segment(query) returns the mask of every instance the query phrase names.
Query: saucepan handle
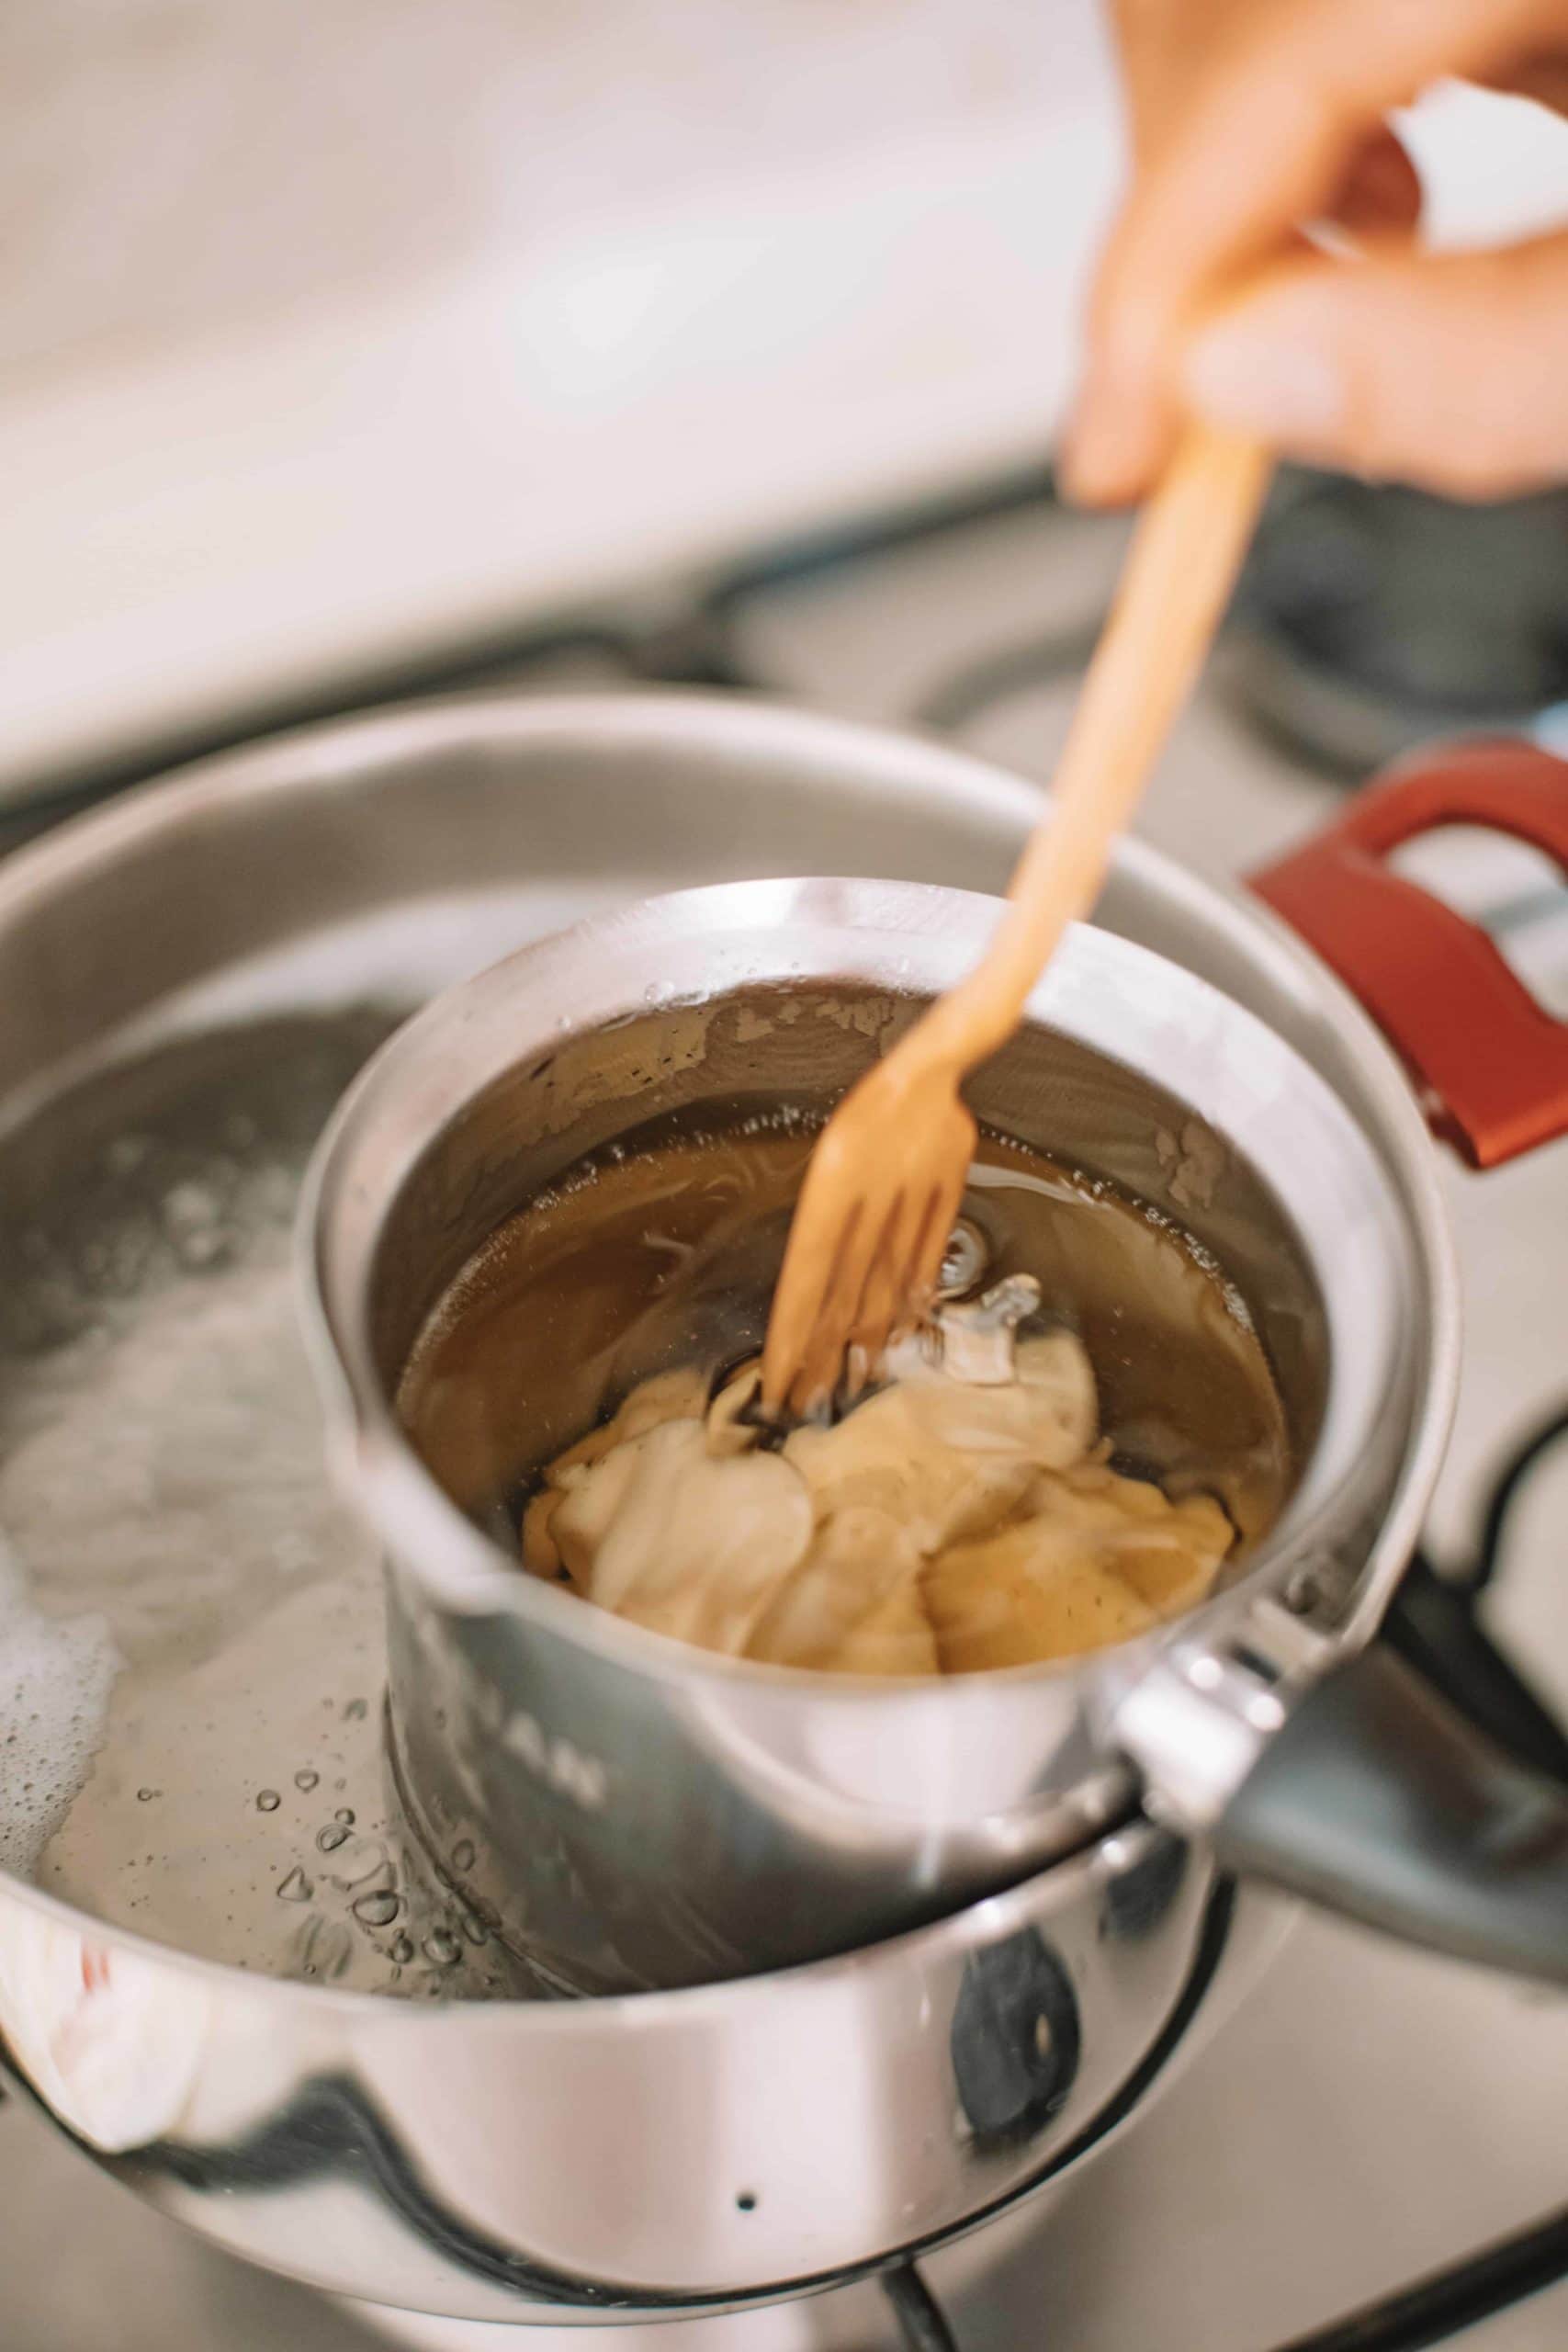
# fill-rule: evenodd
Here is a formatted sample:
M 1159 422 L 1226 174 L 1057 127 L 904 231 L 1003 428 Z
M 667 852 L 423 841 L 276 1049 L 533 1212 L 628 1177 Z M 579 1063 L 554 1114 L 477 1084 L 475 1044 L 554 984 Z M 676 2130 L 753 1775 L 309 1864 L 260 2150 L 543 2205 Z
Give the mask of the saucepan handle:
M 1414 1073 L 1432 1126 L 1478 1169 L 1495 1165 L 1568 1131 L 1568 1023 L 1551 1017 L 1517 978 L 1484 932 L 1388 866 L 1387 853 L 1424 832 L 1448 825 L 1481 826 L 1512 835 L 1552 856 L 1568 878 L 1568 763 L 1522 741 L 1457 743 L 1418 755 L 1354 797 L 1336 822 L 1280 860 L 1249 876 L 1250 887 L 1292 925 L 1351 989 Z
M 1521 1760 L 1517 1744 L 1480 1729 L 1475 1715 L 1490 1711 L 1499 1729 L 1507 1717 L 1508 1667 L 1472 1626 L 1486 1701 L 1448 1689 L 1386 1632 L 1351 1661 L 1329 1673 L 1297 1702 L 1231 1800 L 1213 1834 L 1224 1863 L 1417 1944 L 1540 1981 L 1568 1985 L 1568 1784 Z M 1541 1762 L 1564 1744 L 1530 1693 L 1517 1711 L 1529 1751 Z
M 1477 1623 L 1470 1599 L 1414 1564 L 1377 1640 L 1304 1692 L 1264 1748 L 1215 1825 L 1215 1847 L 1227 1864 L 1420 1944 L 1547 1982 L 1568 1984 L 1568 1739 Z M 1476 1167 L 1489 1167 L 1568 1131 L 1568 1026 L 1540 1007 L 1482 931 L 1388 867 L 1390 850 L 1444 824 L 1481 825 L 1514 835 L 1550 854 L 1568 876 L 1568 763 L 1522 741 L 1450 745 L 1405 763 L 1354 800 L 1328 830 L 1250 880 L 1350 987 L 1416 1075 L 1431 1124 Z

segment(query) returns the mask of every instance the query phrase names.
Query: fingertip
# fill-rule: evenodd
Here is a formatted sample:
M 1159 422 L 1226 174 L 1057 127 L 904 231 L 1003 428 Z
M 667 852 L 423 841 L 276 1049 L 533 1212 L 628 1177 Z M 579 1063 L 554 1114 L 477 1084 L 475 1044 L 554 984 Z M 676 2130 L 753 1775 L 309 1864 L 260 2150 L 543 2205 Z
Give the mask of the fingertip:
M 1156 469 L 1161 441 L 1158 426 L 1129 404 L 1119 404 L 1107 396 L 1081 401 L 1068 426 L 1055 458 L 1056 488 L 1070 503 L 1093 508 L 1118 506 L 1134 501 L 1145 492 Z
M 1123 488 L 1122 469 L 1108 463 L 1091 446 L 1084 448 L 1072 442 L 1062 448 L 1055 460 L 1055 488 L 1066 504 L 1089 510 L 1117 506 L 1134 493 Z

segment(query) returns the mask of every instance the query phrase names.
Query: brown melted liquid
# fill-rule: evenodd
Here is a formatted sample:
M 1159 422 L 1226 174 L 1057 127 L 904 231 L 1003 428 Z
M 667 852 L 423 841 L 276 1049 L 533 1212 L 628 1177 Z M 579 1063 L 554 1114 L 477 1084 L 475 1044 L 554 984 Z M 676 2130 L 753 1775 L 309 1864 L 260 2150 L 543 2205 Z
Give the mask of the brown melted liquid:
M 520 1500 L 537 1471 L 652 1374 L 694 1363 L 715 1378 L 761 1348 L 773 1282 L 816 1128 L 782 1114 L 748 1119 L 720 1132 L 658 1130 L 584 1163 L 501 1228 L 466 1267 L 428 1320 L 400 1385 L 398 1406 L 413 1444 L 455 1501 L 510 1541 Z M 1083 1339 L 1098 1381 L 1101 1428 L 1122 1469 L 1156 1478 L 1172 1497 L 1207 1490 L 1225 1506 L 1245 1548 L 1268 1532 L 1290 1490 L 1292 1461 L 1280 1399 L 1244 1304 L 1194 1240 L 1161 1212 L 1004 1140 L 983 1138 L 963 1210 L 983 1231 L 991 1252 L 985 1281 L 1026 1272 L 1041 1282 L 1043 1321 L 1067 1324 Z

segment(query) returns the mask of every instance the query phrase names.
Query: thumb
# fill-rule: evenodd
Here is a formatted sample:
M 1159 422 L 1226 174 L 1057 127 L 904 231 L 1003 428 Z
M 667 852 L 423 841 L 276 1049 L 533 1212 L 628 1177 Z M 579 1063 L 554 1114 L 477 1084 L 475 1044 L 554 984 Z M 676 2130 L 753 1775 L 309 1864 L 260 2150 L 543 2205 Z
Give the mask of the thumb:
M 1211 321 L 1189 345 L 1182 368 L 1183 393 L 1191 410 L 1213 424 L 1261 439 L 1288 456 L 1377 477 L 1397 477 L 1460 499 L 1500 499 L 1568 478 L 1568 232 L 1495 253 L 1437 256 L 1389 253 L 1356 262 L 1314 259 L 1285 265 Z

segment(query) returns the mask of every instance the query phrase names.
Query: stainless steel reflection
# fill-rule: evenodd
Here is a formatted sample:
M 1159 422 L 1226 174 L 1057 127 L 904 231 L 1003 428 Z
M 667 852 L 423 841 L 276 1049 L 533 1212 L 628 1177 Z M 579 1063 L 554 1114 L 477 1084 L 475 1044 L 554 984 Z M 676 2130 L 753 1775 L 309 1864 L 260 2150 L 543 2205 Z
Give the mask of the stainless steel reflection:
M 1089 2152 L 1173 2059 L 1224 1954 L 1232 1905 L 1201 1852 L 1142 1825 L 1014 1891 L 901 1942 L 746 1984 L 602 2001 L 412 2007 L 383 1998 L 250 1979 L 97 1929 L 26 1888 L 6 1891 L 0 1924 L 12 1960 L 67 1984 L 90 1969 L 109 1990 L 95 2018 L 99 2069 L 119 2068 L 151 2041 L 161 2056 L 162 2087 L 131 2144 L 93 2133 L 93 2112 L 8 2018 L 6 2053 L 14 2075 L 124 2183 L 230 2249 L 314 2283 L 400 2307 L 481 2318 L 581 2318 L 772 2298 L 952 2233 Z
M 1061 1665 L 939 1682 L 812 1676 L 741 1665 L 644 1633 L 531 1577 L 441 1492 L 412 1451 L 389 1402 L 419 1329 L 448 1283 L 497 1224 L 581 1155 L 649 1116 L 747 1095 L 829 1100 L 939 990 L 974 964 L 995 917 L 993 902 L 912 885 L 823 882 L 733 885 L 650 902 L 525 951 L 433 1005 L 376 1056 L 322 1139 L 310 1249 L 323 1309 L 324 1366 L 344 1476 L 392 1561 L 390 1714 L 405 1800 L 434 1853 L 466 1858 L 457 1877 L 513 1946 L 590 1992 L 709 1981 L 801 1962 L 908 1929 L 1072 1850 L 1134 1803 L 1135 1785 L 1104 1728 L 1171 1638 L 1169 1631 Z M 1238 1581 L 1181 1630 L 1206 1651 L 1258 1638 L 1254 1619 L 1313 1555 L 1363 1578 L 1391 1562 L 1387 1518 L 1408 1452 L 1434 1405 L 1419 1371 L 1426 1306 L 1416 1240 L 1381 1154 L 1326 1083 L 1253 1014 L 1143 948 L 1080 926 L 1032 1000 L 1030 1022 L 969 1091 L 983 1119 L 1158 1202 L 1168 1199 L 1240 1286 L 1279 1373 L 1303 1474 L 1283 1521 Z M 1236 1746 L 1234 1787 L 1251 1753 Z
M 241 2255 L 349 2294 L 462 2317 L 578 2319 L 758 2297 L 954 2228 L 1097 2144 L 1217 2006 L 1211 1975 L 1235 1946 L 1202 1857 L 1134 1824 L 1015 1890 L 904 1940 L 795 1973 L 689 1993 L 571 2004 L 402 2005 L 192 1960 L 0 1877 L 0 2052 L 38 2108 L 126 2185 Z M 828 869 L 998 888 L 1038 803 L 1030 787 L 942 749 L 731 700 L 677 695 L 584 701 L 473 700 L 325 728 L 217 761 L 65 829 L 0 867 L 0 1097 L 8 1118 L 88 1067 L 134 1057 L 149 1037 L 218 1030 L 287 1007 L 412 1004 L 562 922 L 685 881 Z M 1406 1333 L 1416 1414 L 1378 1561 L 1407 1547 L 1433 1465 L 1455 1342 L 1436 1209 L 1399 1074 L 1354 1006 L 1268 921 L 1131 844 L 1121 854 L 1099 917 L 1248 1003 L 1327 1079 L 1373 1138 L 1422 1260 L 1431 1317 Z M 147 2102 L 106 2121 L 39 2032 L 87 1972 L 103 2048 L 162 2057 L 132 2073 Z M 1336 1621 L 1376 1609 L 1376 1574 L 1330 1588 Z M 998 2047 L 964 2039 L 977 2006 L 1012 2021 Z

